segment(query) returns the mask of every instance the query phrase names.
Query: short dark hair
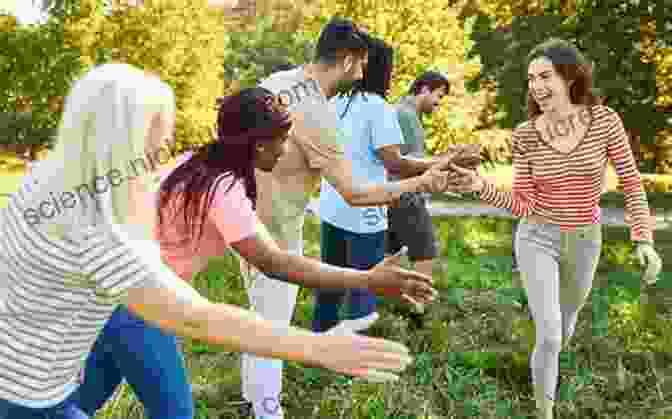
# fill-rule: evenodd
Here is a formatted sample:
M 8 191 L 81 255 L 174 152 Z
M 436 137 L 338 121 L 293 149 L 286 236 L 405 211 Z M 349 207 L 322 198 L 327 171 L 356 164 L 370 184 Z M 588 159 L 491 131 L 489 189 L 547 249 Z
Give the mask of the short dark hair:
M 351 53 L 365 55 L 368 49 L 369 39 L 368 35 L 360 29 L 350 20 L 338 17 L 333 17 L 323 28 L 317 41 L 315 53 L 315 61 L 323 62 L 329 64 L 333 64 L 343 57 L 343 53 Z
M 428 87 L 433 93 L 433 91 L 442 87 L 445 87 L 447 94 L 450 90 L 451 86 L 447 76 L 440 72 L 436 71 L 426 71 L 419 77 L 414 81 L 409 90 L 410 95 L 416 95 L 420 93 L 423 87 Z

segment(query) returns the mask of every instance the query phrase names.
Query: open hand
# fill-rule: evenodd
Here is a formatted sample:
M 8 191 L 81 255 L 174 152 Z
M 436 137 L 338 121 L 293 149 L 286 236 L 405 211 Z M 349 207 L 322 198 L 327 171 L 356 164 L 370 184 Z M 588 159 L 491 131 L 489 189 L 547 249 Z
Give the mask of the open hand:
M 332 334 L 324 333 L 316 336 L 315 343 L 309 349 L 317 364 L 333 371 L 375 382 L 391 381 L 399 379 L 398 373 L 403 371 L 413 360 L 407 347 L 399 343 L 383 339 L 367 337 L 355 334 Z
M 372 292 L 381 296 L 389 296 L 396 297 L 411 304 L 420 303 L 428 303 L 434 300 L 437 294 L 436 290 L 431 286 L 432 278 L 421 273 L 404 269 L 399 267 L 400 259 L 407 253 L 407 248 L 405 245 L 400 251 L 393 255 L 386 258 L 368 271 L 369 280 L 367 282 L 367 288 Z

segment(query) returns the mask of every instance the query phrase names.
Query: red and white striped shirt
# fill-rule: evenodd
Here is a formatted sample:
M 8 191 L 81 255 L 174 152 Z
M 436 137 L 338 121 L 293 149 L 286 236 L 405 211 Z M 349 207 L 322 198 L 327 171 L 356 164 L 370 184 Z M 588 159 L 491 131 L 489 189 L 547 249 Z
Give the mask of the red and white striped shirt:
M 613 162 L 625 193 L 625 209 L 632 217 L 631 239 L 652 241 L 650 213 L 646 196 L 622 121 L 618 113 L 606 106 L 596 105 L 591 108 L 592 119 L 584 137 L 572 151 L 567 153 L 560 152 L 543 140 L 531 121 L 524 122 L 514 129 L 512 141 L 514 176 L 512 192 L 497 191 L 493 184 L 487 182 L 480 195 L 481 199 L 495 206 L 508 209 L 516 216 L 524 217 L 537 215 L 568 230 L 580 225 L 601 223 L 600 198 L 606 179 L 606 166 L 609 159 Z

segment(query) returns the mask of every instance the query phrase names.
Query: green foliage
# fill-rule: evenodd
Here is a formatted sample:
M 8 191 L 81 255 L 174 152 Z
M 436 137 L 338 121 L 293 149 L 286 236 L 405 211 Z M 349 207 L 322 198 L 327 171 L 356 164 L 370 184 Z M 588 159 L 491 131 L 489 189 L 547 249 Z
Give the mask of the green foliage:
M 300 65 L 312 58 L 312 43 L 300 33 L 294 32 L 281 32 L 276 29 L 273 17 L 267 16 L 259 19 L 254 30 L 250 31 L 238 31 L 229 33 L 226 53 L 224 63 L 224 76 L 230 80 L 236 80 L 241 88 L 254 86 L 261 79 L 269 75 L 277 65 L 284 64 Z
M 226 20 L 221 10 L 207 6 L 207 0 L 173 0 L 157 1 L 145 1 L 144 7 L 114 8 L 108 16 L 104 16 L 93 33 L 87 27 L 95 27 L 99 20 L 71 18 L 70 41 L 78 44 L 91 63 L 97 60 L 98 51 L 109 51 L 115 59 L 137 66 L 155 74 L 172 86 L 175 90 L 177 107 L 176 120 L 176 136 L 178 148 L 193 144 L 202 144 L 211 140 L 216 114 L 216 98 L 225 93 L 225 84 L 221 76 L 225 43 Z
M 25 112 L 17 113 L 4 113 L 0 114 L 0 146 L 17 145 L 24 146 L 28 148 L 43 146 L 50 147 L 54 142 L 56 129 L 49 127 L 43 128 L 35 126 L 32 113 Z
M 496 106 L 501 112 L 497 119 L 501 127 L 510 128 L 527 119 L 525 103 L 527 91 L 525 57 L 534 46 L 552 36 L 572 41 L 593 61 L 596 87 L 607 99 L 606 104 L 620 113 L 626 127 L 633 132 L 638 133 L 642 144 L 653 144 L 656 133 L 670 124 L 656 108 L 656 68 L 654 64 L 643 59 L 640 50 L 640 22 L 650 16 L 652 11 L 647 2 L 623 2 L 615 0 L 598 2 L 581 2 L 576 14 L 569 16 L 563 15 L 560 6 L 549 6 L 542 14 L 534 16 L 514 16 L 509 25 L 497 26 L 494 18 L 483 13 L 474 16 L 472 38 L 474 45 L 469 53 L 470 57 L 480 57 L 482 65 L 480 73 L 469 80 L 469 89 L 475 91 L 485 82 L 495 82 L 497 86 Z
M 73 80 L 81 74 L 84 68 L 80 58 L 79 50 L 66 44 L 63 24 L 56 19 L 51 19 L 46 24 L 25 26 L 4 25 L 0 31 L 0 112 L 5 114 L 0 142 L 10 144 L 49 145 L 52 140 L 53 129 L 58 125 L 63 98 L 67 93 Z
M 194 143 L 203 143 L 210 140 L 215 118 L 215 98 L 225 92 L 225 83 L 221 76 L 226 38 L 227 21 L 221 10 L 207 6 L 207 0 L 188 1 L 184 0 L 146 1 L 143 7 L 111 8 L 105 13 L 105 0 L 61 0 L 49 2 L 53 14 L 45 25 L 17 26 L 6 19 L 0 23 L 0 112 L 31 111 L 34 129 L 56 128 L 60 117 L 63 97 L 67 95 L 73 81 L 92 66 L 113 60 L 125 62 L 156 74 L 175 89 L 177 106 L 176 136 L 179 148 Z

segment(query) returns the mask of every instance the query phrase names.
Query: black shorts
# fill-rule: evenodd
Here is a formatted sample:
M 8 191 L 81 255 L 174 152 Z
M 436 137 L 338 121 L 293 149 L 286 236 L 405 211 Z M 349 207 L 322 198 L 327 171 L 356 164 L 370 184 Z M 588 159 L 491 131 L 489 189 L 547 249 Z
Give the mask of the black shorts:
M 388 209 L 388 224 L 386 250 L 389 254 L 397 253 L 405 244 L 408 248 L 408 256 L 411 261 L 419 261 L 438 258 L 438 247 L 436 241 L 435 229 L 428 211 L 425 199 L 417 195 L 404 195 L 396 205 L 391 205 Z

